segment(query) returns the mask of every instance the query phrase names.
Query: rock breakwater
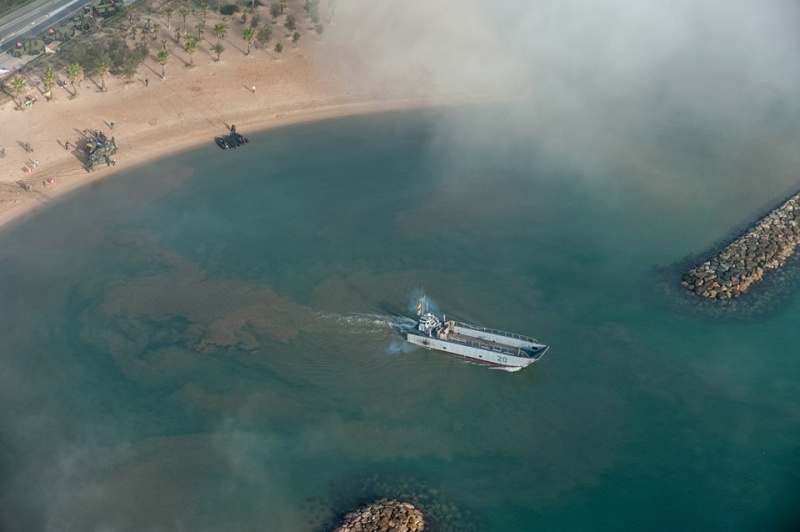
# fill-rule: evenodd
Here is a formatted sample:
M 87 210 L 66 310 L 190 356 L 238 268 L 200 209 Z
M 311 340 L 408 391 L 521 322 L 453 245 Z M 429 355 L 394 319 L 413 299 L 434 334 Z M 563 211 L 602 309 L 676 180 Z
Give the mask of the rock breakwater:
M 800 241 L 800 193 L 792 196 L 778 207 L 771 211 L 718 253 L 701 264 L 691 268 L 683 275 L 681 283 L 685 288 L 696 295 L 711 300 L 730 300 L 740 297 L 772 271 L 780 269 L 793 254 Z
M 386 499 L 381 499 L 346 514 L 341 523 L 333 532 L 420 532 L 425 530 L 425 522 L 423 514 L 410 503 Z

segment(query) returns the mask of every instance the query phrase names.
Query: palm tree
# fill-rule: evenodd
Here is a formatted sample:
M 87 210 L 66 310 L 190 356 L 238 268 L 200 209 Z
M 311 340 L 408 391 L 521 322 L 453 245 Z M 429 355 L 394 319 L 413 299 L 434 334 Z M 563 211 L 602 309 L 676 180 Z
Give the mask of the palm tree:
M 170 19 L 172 14 L 174 13 L 174 9 L 170 7 L 166 7 L 164 10 L 164 13 L 166 17 L 167 21 L 167 29 L 171 29 Z
M 56 80 L 56 73 L 53 67 L 47 67 L 42 77 L 42 81 L 45 91 L 46 92 L 51 90 L 55 84 Z
M 181 9 L 180 7 L 179 13 L 182 18 L 183 22 L 183 32 L 186 33 L 186 17 L 190 14 L 190 10 L 186 7 L 182 7 Z
M 95 71 L 97 75 L 101 77 L 101 89 L 104 93 L 106 90 L 105 79 L 109 73 L 110 69 L 110 66 L 108 62 L 103 60 L 99 62 L 96 66 Z
M 247 47 L 246 55 L 250 55 L 251 46 L 251 42 L 255 36 L 255 29 L 248 27 L 243 30 L 243 39 L 246 43 Z
M 217 62 L 218 60 L 219 62 L 221 53 L 225 50 L 224 46 L 222 44 L 218 43 L 212 47 L 212 49 L 217 55 Z
M 206 25 L 206 23 L 201 21 L 196 24 L 194 28 L 195 28 L 199 37 L 203 36 Z
M 187 37 L 184 48 L 186 52 L 190 58 L 190 65 L 193 65 L 193 61 L 192 56 L 196 51 L 197 45 L 197 40 L 193 37 L 189 36 L 191 37 Z
M 66 68 L 66 76 L 68 80 L 69 80 L 73 87 L 73 97 L 77 96 L 77 84 L 83 77 L 84 73 L 83 69 L 81 65 L 77 63 L 69 63 Z
M 22 96 L 27 90 L 27 79 L 20 75 L 15 75 L 8 83 L 7 89 L 15 100 Z M 22 104 L 18 103 L 18 107 L 22 108 Z
M 279 0 L 280 12 L 280 14 L 283 14 L 285 8 L 287 3 L 287 0 Z
M 161 78 L 165 80 L 165 69 L 166 65 L 169 60 L 170 56 L 169 52 L 163 47 L 157 54 L 158 61 L 161 66 Z
M 142 41 L 144 42 L 146 39 L 147 35 L 151 32 L 151 28 L 149 24 L 147 24 L 141 28 Z
M 161 26 L 160 23 L 156 22 L 157 23 L 153 23 L 153 35 L 152 39 L 155 40 L 156 40 Z
M 220 44 L 221 41 L 225 36 L 227 32 L 228 28 L 227 24 L 222 23 L 218 23 L 214 25 L 213 31 L 213 35 L 218 39 L 216 44 Z
M 202 15 L 202 20 L 205 26 L 208 11 L 210 8 L 209 4 L 205 2 L 204 2 L 200 4 L 199 9 Z
M 243 6 L 241 9 L 241 20 L 242 24 L 246 24 L 247 20 L 248 20 L 248 16 L 251 11 L 251 7 Z

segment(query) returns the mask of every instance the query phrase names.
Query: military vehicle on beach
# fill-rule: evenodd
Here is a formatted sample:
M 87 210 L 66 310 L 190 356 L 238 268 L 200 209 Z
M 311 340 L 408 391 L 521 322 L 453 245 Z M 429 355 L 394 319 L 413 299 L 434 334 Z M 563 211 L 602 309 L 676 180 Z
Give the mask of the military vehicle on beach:
M 96 165 L 105 162 L 107 166 L 114 166 L 117 162 L 111 157 L 117 152 L 117 145 L 114 137 L 108 139 L 104 133 L 100 132 L 95 132 L 94 137 L 87 139 L 84 145 L 84 150 L 87 157 L 84 167 L 87 171 L 91 171 L 95 169 Z

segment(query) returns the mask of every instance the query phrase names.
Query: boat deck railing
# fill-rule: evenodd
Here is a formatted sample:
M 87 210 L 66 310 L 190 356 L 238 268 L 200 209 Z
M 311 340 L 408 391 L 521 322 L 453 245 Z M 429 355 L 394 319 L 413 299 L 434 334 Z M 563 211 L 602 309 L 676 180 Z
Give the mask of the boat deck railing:
M 521 340 L 537 344 L 539 344 L 538 340 L 532 337 L 517 334 L 499 330 L 483 327 L 477 326 L 470 324 L 459 322 L 457 322 L 456 325 L 461 327 L 465 327 L 473 330 Z
M 535 358 L 532 354 L 520 348 L 516 349 L 503 346 L 494 342 L 483 341 L 472 339 L 467 340 L 466 337 L 450 333 L 444 340 L 487 351 L 491 351 L 500 354 L 525 358 Z

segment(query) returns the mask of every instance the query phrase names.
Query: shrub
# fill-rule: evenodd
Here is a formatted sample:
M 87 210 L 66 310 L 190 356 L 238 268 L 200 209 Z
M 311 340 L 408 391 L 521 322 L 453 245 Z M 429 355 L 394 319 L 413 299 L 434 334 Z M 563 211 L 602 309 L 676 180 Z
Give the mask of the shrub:
M 283 45 L 281 43 L 277 43 L 275 46 L 275 50 L 277 53 L 281 53 L 283 49 Z
M 277 18 L 281 13 L 281 7 L 279 3 L 275 2 L 271 4 L 269 12 L 273 19 L 277 19 Z
M 258 29 L 256 34 L 256 38 L 258 42 L 262 45 L 264 45 L 271 39 L 272 35 L 272 26 L 266 25 Z
M 240 11 L 239 5 L 235 4 L 228 3 L 221 6 L 219 11 L 223 15 L 232 15 Z

